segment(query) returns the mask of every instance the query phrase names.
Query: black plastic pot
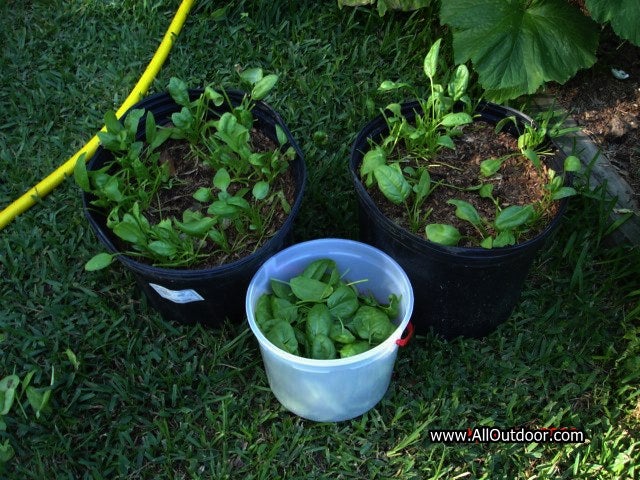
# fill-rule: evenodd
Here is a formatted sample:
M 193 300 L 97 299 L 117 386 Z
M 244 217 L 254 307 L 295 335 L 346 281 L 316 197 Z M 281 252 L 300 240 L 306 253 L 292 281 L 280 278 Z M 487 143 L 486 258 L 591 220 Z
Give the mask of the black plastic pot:
M 225 319 L 238 322 L 244 318 L 244 300 L 248 284 L 259 267 L 270 257 L 291 243 L 293 223 L 299 211 L 306 182 L 306 171 L 303 154 L 279 114 L 264 102 L 257 102 L 252 112 L 256 121 L 255 127 L 277 142 L 276 125 L 280 126 L 287 136 L 288 142 L 295 150 L 296 156 L 291 165 L 296 184 L 295 200 L 290 213 L 281 229 L 252 254 L 231 263 L 214 268 L 198 269 L 179 269 L 155 267 L 138 261 L 127 255 L 117 255 L 118 260 L 132 273 L 151 304 L 165 319 L 187 324 L 198 322 L 211 327 L 220 326 Z M 107 228 L 105 214 L 91 205 L 92 195 L 83 193 L 83 205 L 85 214 L 96 235 L 109 252 L 118 252 L 116 236 Z M 158 124 L 166 123 L 173 113 L 182 109 L 167 93 L 161 93 L 146 98 L 133 107 L 152 111 Z M 97 170 L 113 157 L 111 153 L 100 146 L 88 165 L 88 170 Z M 232 105 L 239 105 L 243 92 L 227 91 Z M 144 116 L 138 128 L 138 138 L 144 138 Z M 197 98 L 203 90 L 190 90 L 191 99 Z M 228 107 L 223 106 L 214 110 L 221 112 L 228 111 Z
M 491 249 L 442 246 L 415 235 L 397 225 L 381 213 L 369 195 L 360 179 L 359 170 L 364 154 L 370 149 L 369 140 L 377 141 L 388 132 L 384 118 L 379 116 L 365 126 L 359 133 L 352 147 L 350 158 L 350 169 L 358 198 L 360 218 L 360 239 L 384 251 L 395 259 L 407 273 L 414 288 L 415 303 L 412 321 L 416 328 L 416 332 L 424 334 L 430 330 L 446 338 L 453 338 L 458 336 L 481 337 L 490 333 L 499 325 L 508 319 L 518 302 L 524 282 L 538 251 L 556 228 L 566 207 L 566 198 L 561 201 L 557 214 L 542 233 L 527 241 L 513 246 Z M 516 110 L 489 103 L 482 103 L 477 110 L 482 119 L 494 124 L 506 116 L 514 115 L 520 124 L 532 122 L 531 118 Z M 403 105 L 402 112 L 411 121 L 420 108 L 416 101 Z M 557 172 L 561 165 L 552 165 Z M 514 126 L 510 133 L 517 134 Z

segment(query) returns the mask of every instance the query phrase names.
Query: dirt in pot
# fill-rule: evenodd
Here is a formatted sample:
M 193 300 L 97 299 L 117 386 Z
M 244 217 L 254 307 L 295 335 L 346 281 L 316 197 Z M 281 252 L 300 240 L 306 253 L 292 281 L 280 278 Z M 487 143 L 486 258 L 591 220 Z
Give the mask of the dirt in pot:
M 399 149 L 402 167 L 417 167 L 427 162 L 432 185 L 441 184 L 434 188 L 421 206 L 422 221 L 415 234 L 425 238 L 425 225 L 434 223 L 452 225 L 464 236 L 457 245 L 461 247 L 479 246 L 478 233 L 468 221 L 462 220 L 455 215 L 456 207 L 446 202 L 452 199 L 461 200 L 473 205 L 481 217 L 491 221 L 496 217 L 496 207 L 491 198 L 481 198 L 476 188 L 482 183 L 491 183 L 493 187 L 493 197 L 498 200 L 501 208 L 516 205 L 536 204 L 543 199 L 545 191 L 544 187 L 548 180 L 548 170 L 545 165 L 540 172 L 527 158 L 520 155 L 511 156 L 504 162 L 497 173 L 485 179 L 480 174 L 480 162 L 490 158 L 499 158 L 519 151 L 517 138 L 503 132 L 496 134 L 493 125 L 483 121 L 476 121 L 463 127 L 463 134 L 455 139 L 455 150 L 442 148 L 436 157 L 429 160 L 412 158 L 407 161 L 406 153 Z M 375 185 L 367 191 L 383 214 L 404 229 L 412 231 L 410 217 L 405 204 L 397 205 L 389 201 Z M 520 234 L 517 240 L 521 242 L 534 237 L 543 230 L 558 211 L 557 202 L 553 202 L 542 211 L 540 220 L 530 229 Z M 545 158 L 545 163 L 552 163 L 557 151 L 553 150 Z M 490 228 L 487 234 L 494 235 Z
M 193 195 L 200 187 L 211 188 L 215 171 L 197 158 L 186 141 L 169 140 L 161 147 L 159 161 L 168 164 L 171 177 L 166 187 L 159 190 L 154 201 L 144 213 L 151 224 L 156 224 L 164 219 L 175 218 L 180 221 L 184 210 L 200 211 L 203 215 L 207 213 L 206 206 L 194 199 Z M 288 214 L 279 202 L 275 202 L 275 209 L 270 212 L 269 206 L 263 204 L 260 213 L 266 220 L 261 231 L 239 233 L 233 228 L 227 228 L 225 232 L 229 243 L 242 245 L 242 247 L 230 253 L 223 251 L 213 241 L 208 240 L 198 252 L 203 255 L 203 260 L 194 267 L 199 268 L 211 268 L 235 261 L 252 253 L 268 240 L 283 226 Z M 296 183 L 290 167 L 285 173 L 277 177 L 271 187 L 272 191 L 282 191 L 289 205 L 293 205 L 296 193 Z M 269 152 L 278 149 L 277 144 L 260 131 L 254 128 L 251 132 L 251 146 L 253 152 Z M 233 196 L 243 185 L 234 182 L 227 191 Z M 119 240 L 118 247 L 123 251 L 129 250 L 130 246 Z M 245 197 L 253 207 L 258 204 L 250 194 Z M 153 264 L 151 260 L 140 257 L 137 260 L 143 263 Z

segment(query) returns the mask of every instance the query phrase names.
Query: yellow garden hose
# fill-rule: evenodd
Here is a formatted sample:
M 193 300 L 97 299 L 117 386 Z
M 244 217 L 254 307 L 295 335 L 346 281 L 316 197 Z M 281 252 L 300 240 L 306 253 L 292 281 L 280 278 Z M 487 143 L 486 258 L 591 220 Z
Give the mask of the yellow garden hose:
M 0 212 L 0 231 L 17 216 L 35 204 L 37 200 L 47 195 L 66 178 L 72 175 L 76 163 L 79 157 L 84 154 L 87 161 L 95 152 L 99 144 L 99 140 L 96 134 L 79 150 L 64 163 L 20 197 Z M 183 0 L 151 61 L 127 98 L 115 114 L 119 119 L 123 114 L 143 97 L 165 61 L 173 45 L 175 38 L 179 33 L 193 4 L 193 0 Z

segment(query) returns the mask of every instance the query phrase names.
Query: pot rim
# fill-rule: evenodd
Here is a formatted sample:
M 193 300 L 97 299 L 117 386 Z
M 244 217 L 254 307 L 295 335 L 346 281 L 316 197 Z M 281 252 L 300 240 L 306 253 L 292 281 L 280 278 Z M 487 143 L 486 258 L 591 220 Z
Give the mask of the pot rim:
M 96 213 L 100 210 L 90 205 L 90 194 L 82 190 L 82 202 L 84 213 L 100 242 L 105 246 L 107 250 L 116 255 L 117 260 L 135 272 L 146 274 L 151 272 L 163 275 L 169 278 L 197 278 L 212 274 L 222 274 L 227 271 L 234 270 L 262 255 L 272 241 L 277 241 L 287 234 L 300 209 L 307 181 L 307 172 L 303 153 L 279 113 L 266 102 L 260 100 L 255 102 L 254 112 L 259 112 L 259 116 L 280 126 L 284 132 L 290 145 L 296 151 L 296 157 L 289 163 L 289 168 L 295 168 L 296 163 L 301 171 L 299 180 L 294 178 L 297 189 L 296 196 L 290 211 L 284 223 L 277 232 L 252 253 L 234 261 L 213 267 L 202 268 L 180 267 L 175 268 L 155 266 L 137 260 L 132 256 L 119 252 L 112 240 L 113 233 L 100 221 L 96 220 Z M 177 112 L 181 107 L 176 103 L 167 91 L 163 91 L 148 96 L 138 102 L 123 114 L 121 121 L 133 110 L 142 108 L 152 111 L 161 107 L 168 108 L 175 108 Z M 239 103 L 246 92 L 227 88 L 225 92 L 233 104 Z M 88 163 L 87 167 L 90 171 L 102 154 L 107 156 L 108 152 L 101 144 Z M 196 98 L 204 92 L 203 88 L 189 89 L 190 99 Z M 226 108 L 223 103 L 220 109 Z M 149 104 L 149 108 L 144 107 Z
M 363 203 L 372 210 L 377 220 L 396 235 L 407 237 L 413 242 L 417 242 L 422 248 L 434 250 L 449 255 L 468 258 L 506 257 L 518 254 L 522 250 L 538 247 L 559 225 L 561 219 L 567 208 L 568 198 L 561 199 L 558 205 L 558 210 L 543 230 L 533 237 L 523 242 L 508 246 L 489 249 L 474 247 L 447 246 L 438 244 L 401 227 L 384 215 L 367 191 L 362 182 L 357 171 L 364 155 L 369 149 L 369 140 L 383 135 L 388 129 L 383 115 L 378 115 L 367 123 L 359 132 L 351 147 L 349 163 L 349 168 L 359 201 Z M 492 124 L 491 117 L 502 118 L 513 115 L 520 124 L 527 123 L 536 124 L 533 119 L 521 111 L 508 107 L 485 101 L 481 101 L 475 111 Z M 420 108 L 419 102 L 414 100 L 400 104 L 402 113 L 409 117 L 413 116 L 414 111 Z M 555 144 L 552 139 L 548 137 L 548 141 L 556 147 L 560 158 L 567 157 L 562 149 Z M 565 174 L 565 184 L 571 184 L 571 175 Z

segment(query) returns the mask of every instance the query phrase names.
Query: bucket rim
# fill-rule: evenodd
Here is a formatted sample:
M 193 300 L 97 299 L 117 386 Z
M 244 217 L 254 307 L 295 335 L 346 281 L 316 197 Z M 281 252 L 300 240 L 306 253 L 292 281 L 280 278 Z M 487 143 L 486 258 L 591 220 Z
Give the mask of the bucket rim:
M 397 341 L 401 339 L 411 319 L 414 303 L 414 297 L 411 282 L 403 268 L 389 255 L 377 248 L 362 242 L 349 239 L 330 237 L 297 243 L 282 250 L 265 262 L 254 275 L 247 290 L 245 305 L 248 323 L 252 332 L 257 339 L 261 348 L 264 348 L 281 359 L 300 367 L 322 370 L 329 368 L 352 366 L 369 362 L 379 357 L 396 352 L 399 347 Z M 269 341 L 258 326 L 253 314 L 253 307 L 252 300 L 257 301 L 255 291 L 257 287 L 255 281 L 272 263 L 296 250 L 313 246 L 317 248 L 324 245 L 347 245 L 361 249 L 365 252 L 376 255 L 382 260 L 387 261 L 396 271 L 407 288 L 410 294 L 408 299 L 401 298 L 401 302 L 407 302 L 405 311 L 396 328 L 389 337 L 378 345 L 364 352 L 349 357 L 325 360 L 308 358 L 292 354 L 281 349 Z

